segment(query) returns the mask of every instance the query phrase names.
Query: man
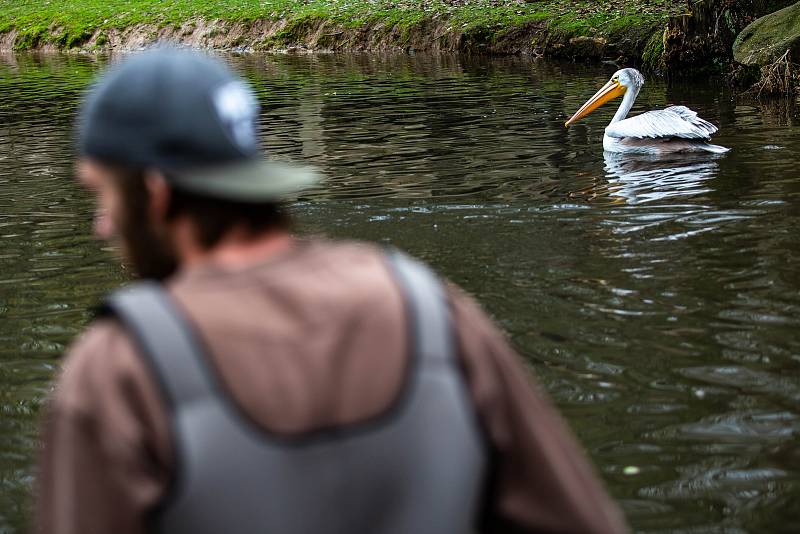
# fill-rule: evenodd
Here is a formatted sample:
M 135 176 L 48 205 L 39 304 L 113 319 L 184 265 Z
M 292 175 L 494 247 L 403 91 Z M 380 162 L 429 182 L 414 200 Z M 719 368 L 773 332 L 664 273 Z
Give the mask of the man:
M 81 112 L 78 176 L 98 201 L 94 230 L 101 238 L 115 240 L 141 279 L 158 280 L 112 296 L 101 315 L 70 349 L 47 413 L 37 495 L 37 530 L 48 533 L 241 532 L 287 533 L 624 532 L 622 519 L 552 406 L 529 383 L 528 374 L 505 339 L 470 299 L 452 286 L 441 286 L 426 268 L 404 256 L 364 244 L 293 238 L 283 200 L 316 180 L 312 171 L 260 159 L 255 128 L 257 105 L 247 86 L 218 62 L 203 55 L 166 49 L 142 53 L 113 68 L 92 90 Z

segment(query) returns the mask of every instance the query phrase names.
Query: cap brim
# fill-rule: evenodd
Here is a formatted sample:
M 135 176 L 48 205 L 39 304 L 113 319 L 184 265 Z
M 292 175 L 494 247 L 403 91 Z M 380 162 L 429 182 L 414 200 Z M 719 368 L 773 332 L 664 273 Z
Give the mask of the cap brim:
M 168 180 L 177 187 L 193 193 L 242 202 L 265 202 L 283 200 L 320 182 L 321 175 L 314 167 L 299 166 L 257 158 L 255 159 L 226 165 L 168 171 Z

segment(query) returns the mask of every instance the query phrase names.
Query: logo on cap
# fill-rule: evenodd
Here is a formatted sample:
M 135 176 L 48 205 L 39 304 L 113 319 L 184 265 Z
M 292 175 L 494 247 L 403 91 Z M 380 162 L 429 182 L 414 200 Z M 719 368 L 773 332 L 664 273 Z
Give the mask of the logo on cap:
M 248 152 L 257 149 L 256 128 L 256 118 L 258 110 L 258 103 L 246 84 L 240 81 L 232 81 L 216 89 L 212 96 L 214 106 L 223 126 L 231 139 L 241 150 Z

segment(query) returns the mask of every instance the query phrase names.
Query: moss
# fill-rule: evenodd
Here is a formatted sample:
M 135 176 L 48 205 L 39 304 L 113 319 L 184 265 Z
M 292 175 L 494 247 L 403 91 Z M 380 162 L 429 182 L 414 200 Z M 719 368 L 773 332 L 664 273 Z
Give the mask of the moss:
M 317 27 L 324 19 L 314 14 L 310 14 L 301 17 L 290 19 L 281 31 L 277 32 L 271 39 L 272 44 L 281 47 L 289 46 L 303 42 L 305 37 Z
M 47 28 L 39 26 L 31 26 L 19 30 L 14 41 L 14 50 L 22 50 L 34 48 L 51 40 Z
M 94 32 L 91 28 L 78 28 L 69 33 L 68 34 L 63 44 L 64 48 L 67 49 L 75 48 L 79 47 L 88 41 L 93 36 Z
M 800 56 L 800 2 L 760 18 L 749 25 L 739 34 L 733 46 L 733 53 L 737 62 L 747 65 L 768 65 L 778 60 L 787 50 L 791 50 L 791 54 L 795 57 Z
M 465 51 L 480 52 L 485 52 L 495 39 L 495 30 L 484 25 L 476 24 L 464 30 L 462 36 L 462 42 Z
M 665 35 L 665 30 L 661 30 L 653 33 L 645 45 L 642 56 L 642 66 L 645 70 L 658 72 L 664 69 L 664 55 L 665 47 L 664 43 Z
M 107 34 L 103 32 L 100 32 L 97 36 L 95 40 L 95 44 L 98 48 L 104 46 L 109 43 L 109 40 Z

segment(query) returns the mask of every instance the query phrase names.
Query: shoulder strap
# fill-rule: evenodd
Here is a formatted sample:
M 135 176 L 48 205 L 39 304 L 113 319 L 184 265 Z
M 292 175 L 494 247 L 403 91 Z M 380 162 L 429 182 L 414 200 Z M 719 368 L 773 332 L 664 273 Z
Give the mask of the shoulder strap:
M 434 273 L 425 265 L 396 250 L 392 250 L 387 254 L 389 263 L 404 292 L 409 312 L 410 338 L 415 343 L 416 353 L 421 362 L 454 360 L 454 343 L 450 323 L 447 301 L 442 284 Z
M 161 388 L 172 408 L 208 396 L 214 385 L 203 362 L 203 352 L 191 328 L 161 285 L 154 282 L 141 282 L 113 292 L 100 312 L 110 313 L 118 317 L 132 334 L 161 384 Z

